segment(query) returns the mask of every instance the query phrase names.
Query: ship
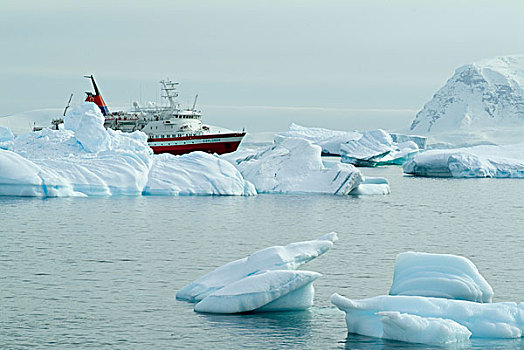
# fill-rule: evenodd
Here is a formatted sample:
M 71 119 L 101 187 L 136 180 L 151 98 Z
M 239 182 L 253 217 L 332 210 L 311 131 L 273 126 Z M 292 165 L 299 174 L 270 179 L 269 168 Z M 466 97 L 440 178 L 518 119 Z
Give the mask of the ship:
M 246 133 L 233 131 L 223 128 L 202 123 L 202 112 L 195 110 L 198 95 L 196 95 L 192 108 L 182 109 L 176 99 L 178 95 L 176 87 L 179 83 L 168 80 L 160 80 L 162 96 L 168 103 L 159 106 L 141 107 L 137 102 L 133 102 L 133 109 L 126 111 L 110 112 L 98 88 L 93 75 L 84 76 L 91 80 L 94 92 L 86 92 L 86 102 L 93 102 L 99 107 L 105 119 L 104 127 L 125 132 L 143 131 L 148 137 L 148 143 L 154 153 L 169 153 L 175 155 L 179 155 L 195 151 L 222 154 L 236 151 Z

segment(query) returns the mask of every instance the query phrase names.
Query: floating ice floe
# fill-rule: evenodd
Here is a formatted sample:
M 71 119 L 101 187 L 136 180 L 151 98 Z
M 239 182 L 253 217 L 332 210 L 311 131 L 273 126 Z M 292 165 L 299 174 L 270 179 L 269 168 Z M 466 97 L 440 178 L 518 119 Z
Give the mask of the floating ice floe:
M 405 173 L 418 176 L 437 177 L 451 177 L 470 178 L 481 177 L 504 178 L 524 178 L 524 143 L 509 145 L 488 145 L 446 150 L 432 150 L 417 154 L 411 160 L 404 164 L 403 168 Z
M 353 164 L 357 166 L 365 166 L 392 165 L 401 165 L 420 150 L 418 146 L 414 141 L 406 141 L 399 144 L 395 143 L 390 135 L 382 129 L 364 132 L 360 138 L 352 140 L 340 145 L 341 162 Z
M 214 313 L 233 313 L 253 311 L 267 311 L 300 310 L 310 307 L 313 303 L 314 289 L 312 283 L 321 274 L 307 271 L 294 271 L 300 266 L 323 254 L 333 246 L 333 242 L 338 239 L 336 233 L 330 233 L 315 240 L 293 243 L 283 246 L 276 246 L 263 249 L 254 253 L 247 257 L 228 263 L 201 277 L 178 291 L 176 295 L 177 299 L 196 303 L 194 311 Z
M 287 131 L 279 134 L 279 136 L 287 138 L 287 137 L 304 139 L 312 142 L 312 143 L 321 146 L 323 155 L 340 155 L 340 145 L 349 141 L 358 139 L 363 135 L 359 132 L 355 131 L 341 131 L 312 127 L 305 127 L 292 123 Z
M 471 333 L 467 328 L 454 321 L 449 319 L 426 317 L 422 317 L 394 311 L 382 311 L 377 313 L 381 318 L 383 333 L 383 338 L 413 343 L 418 343 L 441 346 L 445 345 L 465 343 L 469 340 Z
M 492 301 L 493 291 L 490 285 L 479 272 L 475 265 L 468 258 L 449 254 L 434 254 L 415 252 L 407 252 L 397 255 L 392 286 L 389 291 L 389 295 L 401 295 L 437 297 L 488 303 Z
M 278 135 L 278 137 L 291 138 L 299 138 L 307 140 L 321 147 L 323 155 L 338 155 L 342 156 L 341 162 L 362 166 L 393 165 L 400 165 L 421 149 L 424 149 L 426 144 L 426 138 L 421 136 L 398 134 L 390 134 L 380 129 L 368 131 L 362 133 L 357 131 L 349 132 L 332 130 L 320 128 L 309 128 L 301 126 L 292 123 L 289 130 Z
M 249 155 L 240 155 L 233 153 L 222 158 L 230 160 L 242 174 L 245 179 L 253 184 L 258 192 L 271 193 L 325 193 L 345 195 L 356 189 L 362 180 L 361 172 L 352 165 L 336 163 L 326 167 L 322 161 L 321 148 L 304 139 L 277 137 L 273 145 L 269 147 L 260 149 Z
M 245 180 L 237 169 L 229 163 L 215 156 L 202 152 L 195 152 L 179 156 L 175 156 L 168 154 L 157 155 L 153 158 L 153 162 L 149 174 L 149 179 L 143 191 L 144 195 L 194 195 L 198 194 L 221 195 L 256 195 L 257 193 L 253 185 L 249 182 Z
M 247 312 L 256 310 L 259 312 L 297 310 L 303 310 L 313 306 L 314 289 L 312 282 L 316 279 L 321 276 L 319 273 L 307 271 L 296 271 L 274 270 L 252 275 L 227 285 L 223 288 L 216 291 L 210 294 L 195 305 L 194 310 L 198 312 L 215 313 L 236 313 Z
M 354 300 L 343 297 L 335 293 L 331 298 L 333 304 L 346 313 L 346 320 L 348 332 L 369 336 L 378 337 L 384 337 L 382 317 L 379 312 L 386 311 L 394 311 L 413 315 L 425 318 L 439 318 L 452 320 L 467 328 L 471 333 L 471 337 L 488 338 L 521 338 L 524 327 L 524 304 L 511 302 L 489 303 L 479 303 L 461 300 L 414 296 L 388 296 L 384 295 L 366 299 Z
M 268 270 L 293 270 L 328 251 L 337 239 L 337 234 L 334 232 L 323 236 L 315 240 L 292 243 L 285 246 L 275 246 L 263 249 L 256 252 L 247 257 L 233 261 L 218 268 L 197 279 L 177 292 L 176 297 L 178 299 L 193 302 L 201 300 L 210 294 L 230 284 L 252 275 Z
M 385 295 L 359 300 L 345 298 L 335 293 L 331 298 L 332 303 L 346 313 L 346 321 L 348 332 L 362 335 L 437 345 L 449 343 L 465 342 L 469 336 L 483 338 L 520 338 L 524 329 L 524 303 L 504 302 L 490 303 L 493 294 L 492 289 L 469 260 L 456 256 L 407 252 L 398 256 L 394 280 L 390 293 L 403 295 Z

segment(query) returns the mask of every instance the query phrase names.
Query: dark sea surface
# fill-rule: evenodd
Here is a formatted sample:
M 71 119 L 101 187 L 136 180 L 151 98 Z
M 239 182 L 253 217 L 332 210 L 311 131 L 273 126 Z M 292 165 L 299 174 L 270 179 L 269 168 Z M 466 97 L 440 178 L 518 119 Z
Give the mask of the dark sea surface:
M 421 349 L 430 347 L 347 334 L 343 313 L 330 304 L 330 295 L 335 292 L 351 298 L 365 298 L 387 293 L 393 277 L 394 261 L 397 254 L 409 250 L 463 255 L 471 259 L 494 288 L 496 301 L 524 301 L 524 181 L 516 179 L 430 179 L 403 176 L 400 167 L 364 170 L 365 175 L 388 177 L 393 192 L 388 196 L 344 197 L 325 195 L 261 195 L 254 197 L 155 197 L 121 198 L 0 198 L 0 349 L 44 348 L 76 349 L 85 348 L 166 349 Z M 316 238 L 332 231 L 338 232 L 340 239 L 328 253 L 301 268 L 324 274 L 316 282 L 315 306 L 308 311 L 235 315 L 195 314 L 191 304 L 175 300 L 176 291 L 201 275 L 223 264 L 269 246 Z M 470 348 L 503 349 L 524 349 L 522 340 L 474 340 Z

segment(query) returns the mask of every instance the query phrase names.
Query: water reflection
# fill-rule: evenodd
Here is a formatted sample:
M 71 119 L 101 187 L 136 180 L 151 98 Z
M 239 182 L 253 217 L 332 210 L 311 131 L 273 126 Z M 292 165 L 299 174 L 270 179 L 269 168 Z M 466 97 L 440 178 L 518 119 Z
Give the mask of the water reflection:
M 304 311 L 275 312 L 259 313 L 229 314 L 228 315 L 212 314 L 197 314 L 203 319 L 212 327 L 221 329 L 236 337 L 245 338 L 244 341 L 251 344 L 263 344 L 267 348 L 277 347 L 287 343 L 296 345 L 301 344 L 306 344 L 311 340 L 312 320 L 312 314 L 310 310 Z
M 519 339 L 482 339 L 474 338 L 468 343 L 458 345 L 456 344 L 444 346 L 434 346 L 422 344 L 416 344 L 378 338 L 368 337 L 355 334 L 348 334 L 345 343 L 345 349 L 374 350 L 378 349 L 382 350 L 411 349 L 415 350 L 432 349 L 432 350 L 439 349 L 453 350 L 457 349 L 464 350 L 488 349 L 497 350 L 524 350 L 524 344 L 519 337 Z

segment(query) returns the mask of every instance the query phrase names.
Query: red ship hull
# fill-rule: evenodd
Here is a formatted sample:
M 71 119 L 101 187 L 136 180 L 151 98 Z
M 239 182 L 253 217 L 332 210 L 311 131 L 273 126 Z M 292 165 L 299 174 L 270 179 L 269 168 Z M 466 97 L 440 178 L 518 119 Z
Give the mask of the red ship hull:
M 245 134 L 246 133 L 230 133 L 226 134 L 211 134 L 195 136 L 190 136 L 174 138 L 162 138 L 148 139 L 148 143 L 155 154 L 164 153 L 169 153 L 175 155 L 179 155 L 189 153 L 195 151 L 201 151 L 209 153 L 213 153 L 222 154 L 236 151 Z

